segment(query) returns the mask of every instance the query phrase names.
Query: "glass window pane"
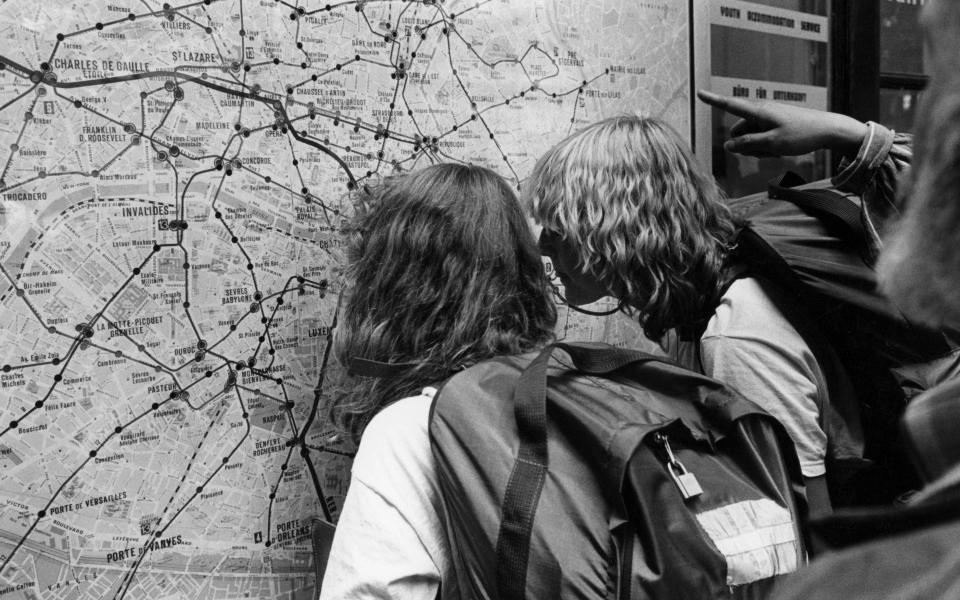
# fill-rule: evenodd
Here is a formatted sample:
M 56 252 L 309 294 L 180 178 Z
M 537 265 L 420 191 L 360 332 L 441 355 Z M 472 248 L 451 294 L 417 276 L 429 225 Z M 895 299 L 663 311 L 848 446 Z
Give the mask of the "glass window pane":
M 827 86 L 827 43 L 713 24 L 711 28 L 711 43 L 712 75 L 721 77 L 822 86 Z
M 791 103 L 823 110 L 827 109 L 830 65 L 829 24 L 830 2 L 826 0 L 713 0 L 710 34 L 711 90 L 717 93 L 752 100 L 768 100 Z M 768 181 L 787 170 L 798 172 L 809 180 L 823 179 L 828 173 L 828 155 L 822 152 L 800 157 L 758 159 L 728 153 L 722 148 L 737 118 L 713 109 L 711 118 L 712 172 L 727 195 L 735 197 L 765 191 Z
M 918 19 L 922 8 L 922 3 L 906 3 L 895 0 L 881 0 L 881 32 L 880 39 L 881 51 L 880 66 L 881 72 L 889 73 L 924 74 L 923 38 Z
M 880 89 L 880 109 L 879 122 L 885 126 L 899 132 L 913 133 L 915 115 L 921 92 L 917 90 L 891 89 Z

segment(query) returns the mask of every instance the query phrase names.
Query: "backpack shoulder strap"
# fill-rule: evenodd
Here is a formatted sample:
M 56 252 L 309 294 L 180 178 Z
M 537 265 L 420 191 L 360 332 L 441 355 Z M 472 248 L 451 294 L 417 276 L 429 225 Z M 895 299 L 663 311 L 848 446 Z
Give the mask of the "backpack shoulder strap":
M 768 187 L 768 194 L 770 198 L 790 201 L 797 206 L 819 214 L 828 216 L 843 224 L 857 240 L 866 240 L 868 236 L 861 219 L 860 208 L 857 204 L 842 194 L 833 190 L 824 188 L 806 189 L 799 189 L 795 187 L 805 183 L 802 177 L 792 172 L 787 172 L 780 177 L 769 182 Z

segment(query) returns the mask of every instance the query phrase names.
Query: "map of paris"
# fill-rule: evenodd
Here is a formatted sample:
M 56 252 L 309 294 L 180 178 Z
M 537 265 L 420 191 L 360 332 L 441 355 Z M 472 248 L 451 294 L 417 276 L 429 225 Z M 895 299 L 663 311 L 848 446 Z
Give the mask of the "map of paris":
M 311 516 L 335 522 L 348 483 L 351 446 L 333 437 L 324 419 L 324 403 L 348 383 L 331 350 L 343 288 L 344 224 L 366 187 L 383 177 L 444 160 L 488 165 L 519 188 L 539 155 L 572 130 L 604 116 L 636 110 L 664 117 L 685 134 L 690 127 L 688 0 L 285 1 L 211 0 L 178 3 L 136 0 L 38 2 L 9 0 L 0 5 L 0 599 L 311 598 L 314 586 L 308 534 Z M 568 318 L 562 324 L 569 337 L 601 337 L 589 322 Z

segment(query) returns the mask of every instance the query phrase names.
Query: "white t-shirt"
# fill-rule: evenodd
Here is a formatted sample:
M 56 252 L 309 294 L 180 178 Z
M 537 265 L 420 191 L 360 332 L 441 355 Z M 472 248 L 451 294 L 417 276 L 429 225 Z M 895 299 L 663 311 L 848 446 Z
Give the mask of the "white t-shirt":
M 828 398 L 825 380 L 814 356 L 800 335 L 789 323 L 754 279 L 744 278 L 735 281 L 728 289 L 701 337 L 700 356 L 704 373 L 731 386 L 779 420 L 785 427 L 795 444 L 804 477 L 812 478 L 825 474 L 827 437 L 820 425 L 820 406 Z M 690 356 L 680 356 L 688 344 L 681 344 L 667 351 L 682 364 L 692 367 Z
M 434 390 L 428 387 L 422 395 L 403 399 L 385 408 L 374 417 L 366 428 L 352 468 L 350 487 L 337 526 L 320 596 L 321 600 L 435 600 L 441 579 L 451 586 L 452 578 L 442 576 L 450 572 L 450 552 L 444 531 L 443 509 L 428 433 L 429 412 Z

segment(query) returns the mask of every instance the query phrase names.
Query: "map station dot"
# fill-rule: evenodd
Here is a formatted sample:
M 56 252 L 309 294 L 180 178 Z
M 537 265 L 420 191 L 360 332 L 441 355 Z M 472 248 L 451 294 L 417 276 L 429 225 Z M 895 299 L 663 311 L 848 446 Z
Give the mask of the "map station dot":
M 35 402 L 35 408 L 37 408 L 38 409 L 43 407 L 44 403 L 42 400 L 39 400 Z
M 115 427 L 114 432 L 116 434 L 118 434 L 122 432 L 123 430 L 122 426 L 119 426 L 119 425 Z
M 9 425 L 10 430 L 11 429 L 14 429 L 18 427 L 18 421 L 14 420 L 12 420 Z
M 159 408 L 159 404 L 155 402 L 151 404 L 151 408 L 152 410 L 156 410 Z
M 60 374 L 56 374 L 54 377 L 54 381 L 56 382 L 60 382 L 62 379 L 62 375 Z
M 97 453 L 97 451 L 95 448 L 94 450 L 90 450 L 89 455 L 92 459 L 92 457 L 96 457 Z
M 46 511 L 44 510 L 40 510 L 37 514 L 38 518 L 44 518 L 46 515 Z

